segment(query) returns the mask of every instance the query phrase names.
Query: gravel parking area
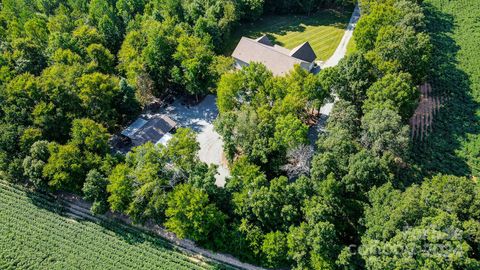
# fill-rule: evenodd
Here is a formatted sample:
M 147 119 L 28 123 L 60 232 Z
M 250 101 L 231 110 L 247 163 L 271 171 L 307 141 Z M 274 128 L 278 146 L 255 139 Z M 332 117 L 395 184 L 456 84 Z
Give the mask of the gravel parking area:
M 214 164 L 218 165 L 218 173 L 216 176 L 216 182 L 217 186 L 224 187 L 226 177 L 229 176 L 229 171 L 223 153 L 223 142 L 219 134 L 214 130 L 213 123 L 219 113 L 216 104 L 216 97 L 213 95 L 208 95 L 198 104 L 194 106 L 189 106 L 180 100 L 177 100 L 165 109 L 165 113 L 177 123 L 178 127 L 188 127 L 197 132 L 197 139 L 200 145 L 199 156 L 200 160 L 208 164 Z

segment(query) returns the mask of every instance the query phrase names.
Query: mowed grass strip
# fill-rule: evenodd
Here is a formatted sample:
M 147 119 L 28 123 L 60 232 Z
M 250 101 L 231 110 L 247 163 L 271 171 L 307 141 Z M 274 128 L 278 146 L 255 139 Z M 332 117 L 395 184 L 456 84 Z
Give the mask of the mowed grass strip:
M 225 54 L 230 55 L 243 35 L 252 38 L 256 38 L 266 34 L 276 44 L 291 49 L 307 41 L 310 43 L 317 55 L 317 60 L 325 61 L 332 55 L 339 44 L 349 20 L 352 11 L 348 8 L 343 11 L 331 10 L 324 10 L 308 16 L 298 15 L 266 16 L 254 22 L 239 25 L 229 41 L 226 45 Z
M 222 269 L 222 267 L 193 259 L 187 255 L 174 249 L 164 240 L 132 227 L 118 223 L 100 224 L 84 220 L 77 220 L 58 214 L 58 205 L 40 194 L 28 192 L 0 181 L 0 269 L 167 269 Z

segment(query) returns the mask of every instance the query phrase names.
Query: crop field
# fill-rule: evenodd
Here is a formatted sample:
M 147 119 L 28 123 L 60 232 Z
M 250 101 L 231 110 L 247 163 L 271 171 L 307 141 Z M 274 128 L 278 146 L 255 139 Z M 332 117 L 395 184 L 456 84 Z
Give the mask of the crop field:
M 121 224 L 99 224 L 89 221 L 73 219 L 62 214 L 62 207 L 46 196 L 40 194 L 28 192 L 0 181 L 0 269 L 137 269 L 224 269 L 219 266 L 213 265 L 191 257 L 172 248 L 166 241 L 129 226 Z
M 311 45 L 317 55 L 317 60 L 325 61 L 332 55 L 340 42 L 354 7 L 341 12 L 333 10 L 324 10 L 309 16 L 290 15 L 280 16 L 267 16 L 251 23 L 241 25 L 237 27 L 237 31 L 233 33 L 231 38 L 226 47 L 225 54 L 231 54 L 235 48 L 236 45 L 242 36 L 246 36 L 252 38 L 256 38 L 264 34 L 268 35 L 274 43 L 287 48 L 292 49 L 304 42 L 308 41 Z
M 480 55 L 477 50 L 480 38 L 480 0 L 459 0 L 455 1 L 435 0 L 427 0 L 423 2 L 428 20 L 427 28 L 431 36 L 434 47 L 431 72 L 428 80 L 432 87 L 434 96 L 443 100 L 442 106 L 433 120 L 431 130 L 427 139 L 416 143 L 414 156 L 418 164 L 427 175 L 439 172 L 450 174 L 480 176 Z

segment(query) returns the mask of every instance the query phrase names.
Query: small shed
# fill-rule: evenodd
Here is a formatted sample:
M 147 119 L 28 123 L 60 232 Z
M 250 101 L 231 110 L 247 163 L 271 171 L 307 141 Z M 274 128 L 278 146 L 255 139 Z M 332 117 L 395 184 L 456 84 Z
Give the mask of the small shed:
M 129 126 L 121 132 L 121 135 L 127 138 L 132 146 L 138 146 L 143 144 L 149 141 L 155 144 L 162 143 L 166 143 L 172 135 L 169 133 L 177 127 L 176 122 L 166 115 L 152 115 L 154 116 L 142 117 L 137 119 Z

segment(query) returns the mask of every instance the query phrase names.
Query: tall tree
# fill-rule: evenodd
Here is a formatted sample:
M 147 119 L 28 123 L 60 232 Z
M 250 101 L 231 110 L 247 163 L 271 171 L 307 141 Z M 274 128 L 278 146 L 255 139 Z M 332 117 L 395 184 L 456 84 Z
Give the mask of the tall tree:
M 209 203 L 208 195 L 204 192 L 188 184 L 183 184 L 176 187 L 169 197 L 168 202 L 168 207 L 166 210 L 167 221 L 165 222 L 165 226 L 181 238 L 187 238 L 202 243 L 211 245 L 216 242 L 215 239 L 219 239 L 224 229 L 224 224 L 226 216 L 213 205 Z
M 212 66 L 215 56 L 209 44 L 210 40 L 201 39 L 195 36 L 189 36 L 185 35 L 179 38 L 177 47 L 173 57 L 178 63 L 172 70 L 172 77 L 176 82 L 184 87 L 187 93 L 196 97 L 197 101 L 199 96 L 207 93 L 214 85 L 217 79 L 213 73 Z
M 409 146 L 409 127 L 403 124 L 399 115 L 394 111 L 387 109 L 373 109 L 362 118 L 362 134 L 361 141 L 362 145 L 376 154 L 381 156 L 387 152 L 391 153 L 398 157 L 405 157 Z
M 363 106 L 363 111 L 366 113 L 376 108 L 381 109 L 389 109 L 397 112 L 405 122 L 410 118 L 417 105 L 417 101 L 419 97 L 419 92 L 415 86 L 414 88 L 410 74 L 406 73 L 397 73 L 395 74 L 388 74 L 370 86 L 367 91 L 367 95 L 368 97 Z
M 480 227 L 478 207 L 480 203 L 478 199 L 479 185 L 470 179 L 460 177 L 439 175 L 425 181 L 419 186 L 412 186 L 403 192 L 395 189 L 389 184 L 376 189 L 370 193 L 371 207 L 367 208 L 365 218 L 366 232 L 362 238 L 363 246 L 360 252 L 369 269 L 381 269 L 402 267 L 420 269 L 442 269 L 451 268 L 474 269 L 480 267 L 480 260 L 477 254 L 479 240 L 478 233 Z

